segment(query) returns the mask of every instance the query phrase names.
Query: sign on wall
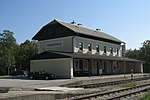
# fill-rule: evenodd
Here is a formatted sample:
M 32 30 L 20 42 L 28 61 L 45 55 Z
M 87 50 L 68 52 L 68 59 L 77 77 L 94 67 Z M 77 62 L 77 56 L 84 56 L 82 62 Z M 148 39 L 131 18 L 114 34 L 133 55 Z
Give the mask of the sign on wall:
M 54 42 L 50 42 L 46 44 L 46 48 L 50 48 L 61 47 L 63 46 L 63 41 L 58 41 Z

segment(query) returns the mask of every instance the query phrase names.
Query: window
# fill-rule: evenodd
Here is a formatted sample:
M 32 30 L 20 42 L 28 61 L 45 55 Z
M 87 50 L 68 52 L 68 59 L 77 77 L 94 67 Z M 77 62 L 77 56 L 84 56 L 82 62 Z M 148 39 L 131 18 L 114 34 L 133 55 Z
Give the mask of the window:
M 110 53 L 113 54 L 113 48 L 111 46 L 110 51 Z
M 79 45 L 79 50 L 83 50 L 83 42 L 80 42 Z
M 104 52 L 106 55 L 106 46 L 104 46 Z
M 92 46 L 89 42 L 88 47 L 88 51 L 92 51 Z
M 116 52 L 117 56 L 119 53 L 119 49 L 117 47 Z
M 98 44 L 96 47 L 96 52 L 99 52 L 99 48 L 100 49 Z

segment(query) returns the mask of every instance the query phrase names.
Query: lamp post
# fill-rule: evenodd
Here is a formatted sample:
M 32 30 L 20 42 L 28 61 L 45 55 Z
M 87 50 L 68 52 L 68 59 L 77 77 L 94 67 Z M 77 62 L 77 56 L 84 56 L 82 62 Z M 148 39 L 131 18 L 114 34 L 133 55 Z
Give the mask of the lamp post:
M 123 61 L 124 73 L 124 78 L 125 76 L 126 67 L 125 64 L 125 53 L 126 45 L 125 44 L 127 43 L 123 43 L 122 48 L 122 53 Z
M 10 70 L 9 70 L 11 66 L 11 62 L 8 66 L 8 77 L 10 73 Z
M 8 77 L 9 75 L 9 65 L 8 67 Z

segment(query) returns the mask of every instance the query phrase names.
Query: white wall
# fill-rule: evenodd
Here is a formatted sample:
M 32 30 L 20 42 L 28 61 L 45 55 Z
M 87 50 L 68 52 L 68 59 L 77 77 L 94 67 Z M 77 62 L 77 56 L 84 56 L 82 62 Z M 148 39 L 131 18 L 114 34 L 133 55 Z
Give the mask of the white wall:
M 143 63 L 141 61 L 141 73 L 143 73 Z
M 44 70 L 47 72 L 51 73 L 56 75 L 56 78 L 71 78 L 71 70 L 72 64 L 71 66 L 72 62 L 72 59 L 70 58 L 63 58 L 59 59 L 52 59 L 36 60 L 31 60 L 30 63 L 30 71 L 32 72 L 36 72 Z
M 88 43 L 91 43 L 92 45 L 92 54 L 95 54 L 96 52 L 96 45 L 99 45 L 100 47 L 100 55 L 103 55 L 104 51 L 104 46 L 106 46 L 107 50 L 107 56 L 111 55 L 110 54 L 110 48 L 113 47 L 113 56 L 116 56 L 116 50 L 118 47 L 119 51 L 119 55 L 117 56 L 121 57 L 121 45 L 110 43 L 96 40 L 90 39 L 85 38 L 76 36 L 74 39 L 74 52 L 79 52 L 79 42 L 83 42 L 83 46 L 84 50 L 83 48 L 83 53 L 87 53 L 88 51 Z

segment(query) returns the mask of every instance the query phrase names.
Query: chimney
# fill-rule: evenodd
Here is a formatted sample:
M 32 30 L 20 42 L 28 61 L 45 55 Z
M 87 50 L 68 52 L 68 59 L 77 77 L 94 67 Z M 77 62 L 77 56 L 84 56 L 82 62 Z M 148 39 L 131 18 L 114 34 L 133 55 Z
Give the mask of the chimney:
M 95 30 L 100 32 L 101 30 L 102 29 L 97 29 Z
M 82 26 L 82 24 L 77 24 L 78 26 Z
M 70 23 L 72 24 L 76 24 L 76 22 L 74 20 Z

